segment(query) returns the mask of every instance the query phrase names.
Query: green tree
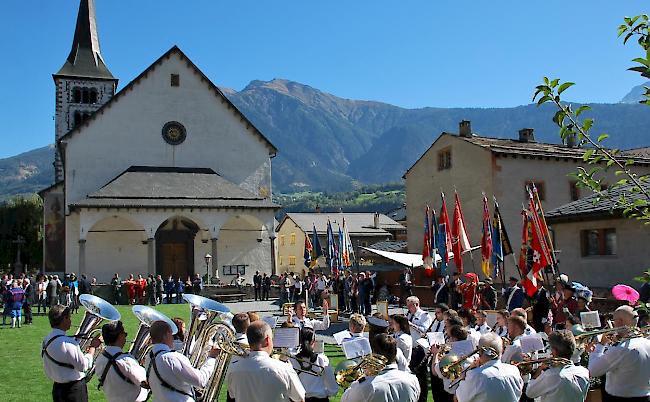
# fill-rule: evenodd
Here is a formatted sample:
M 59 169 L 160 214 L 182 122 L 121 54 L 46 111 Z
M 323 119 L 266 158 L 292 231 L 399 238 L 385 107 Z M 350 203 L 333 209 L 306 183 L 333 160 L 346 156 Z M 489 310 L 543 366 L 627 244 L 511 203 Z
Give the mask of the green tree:
M 17 248 L 14 242 L 19 236 L 23 237 L 25 241 L 21 248 L 21 261 L 29 267 L 36 268 L 40 268 L 42 261 L 42 237 L 43 207 L 41 198 L 33 194 L 31 198 L 15 197 L 0 205 L 0 271 L 5 271 L 11 269 L 16 261 L 16 256 Z

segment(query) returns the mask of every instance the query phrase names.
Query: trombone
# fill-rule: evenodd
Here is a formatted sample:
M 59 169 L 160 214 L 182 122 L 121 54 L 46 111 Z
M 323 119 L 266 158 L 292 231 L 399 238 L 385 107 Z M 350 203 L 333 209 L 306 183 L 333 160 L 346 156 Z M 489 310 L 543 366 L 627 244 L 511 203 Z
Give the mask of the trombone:
M 547 363 L 550 367 L 562 367 L 567 366 L 573 364 L 571 360 L 565 358 L 557 357 L 550 357 L 548 358 L 543 358 L 530 360 L 526 360 L 519 362 L 511 362 L 511 364 L 518 368 L 522 376 L 532 374 L 535 369 L 534 365 L 541 364 Z
M 290 359 L 298 363 L 298 368 L 294 367 L 294 370 L 298 373 L 302 373 L 318 377 L 323 375 L 326 367 L 312 362 L 308 360 L 300 358 L 290 353 L 284 349 L 277 349 L 271 354 L 271 358 L 273 358 L 288 363 Z

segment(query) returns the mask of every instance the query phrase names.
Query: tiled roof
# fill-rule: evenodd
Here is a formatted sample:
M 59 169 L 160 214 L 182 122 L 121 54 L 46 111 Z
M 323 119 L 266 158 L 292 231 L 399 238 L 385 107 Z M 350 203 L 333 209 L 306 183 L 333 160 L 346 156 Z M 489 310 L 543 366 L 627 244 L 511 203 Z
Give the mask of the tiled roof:
M 407 219 L 407 215 L 406 206 L 404 205 L 400 207 L 392 210 L 386 213 L 387 216 L 396 221 L 406 221 Z
M 396 252 L 403 252 L 407 249 L 408 243 L 407 241 L 384 241 L 376 243 L 369 246 L 370 248 L 383 251 Z
M 635 200 L 645 196 L 639 193 L 635 193 L 631 191 L 632 186 L 627 186 L 610 190 L 609 193 L 603 192 L 591 195 L 561 206 L 546 212 L 545 215 L 549 222 L 555 222 L 569 220 L 573 218 L 602 217 L 610 216 L 617 217 L 621 215 L 621 211 L 616 209 L 616 200 L 623 196 L 629 201 Z M 599 194 L 602 198 L 596 203 L 595 203 Z M 650 192 L 650 184 L 645 186 Z
M 351 236 L 390 236 L 389 230 L 405 230 L 404 226 L 383 214 L 379 214 L 379 224 L 377 228 L 373 227 L 374 223 L 374 213 L 334 213 L 330 214 L 324 213 L 287 213 L 280 226 L 289 218 L 305 233 L 311 233 L 315 225 L 318 235 L 326 235 L 327 231 L 327 222 L 329 218 L 334 232 L 338 232 L 339 225 L 342 226 L 343 218 L 345 219 L 347 229 Z

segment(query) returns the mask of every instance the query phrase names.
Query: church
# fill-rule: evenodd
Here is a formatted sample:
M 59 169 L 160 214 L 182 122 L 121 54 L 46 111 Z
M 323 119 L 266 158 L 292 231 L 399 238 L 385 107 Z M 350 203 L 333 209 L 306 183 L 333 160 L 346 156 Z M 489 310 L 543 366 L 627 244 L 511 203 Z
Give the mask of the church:
M 272 202 L 271 163 L 278 150 L 227 98 L 178 47 L 174 46 L 118 92 L 118 78 L 112 75 L 100 51 L 94 0 L 81 0 L 71 50 L 62 68 L 53 75 L 56 94 L 55 117 L 55 184 L 40 192 L 44 202 L 44 272 L 85 274 L 107 283 L 116 272 L 121 276 L 157 274 L 183 278 L 196 274 L 229 283 L 240 273 L 251 284 L 255 270 L 275 274 L 274 215 L 279 206 Z

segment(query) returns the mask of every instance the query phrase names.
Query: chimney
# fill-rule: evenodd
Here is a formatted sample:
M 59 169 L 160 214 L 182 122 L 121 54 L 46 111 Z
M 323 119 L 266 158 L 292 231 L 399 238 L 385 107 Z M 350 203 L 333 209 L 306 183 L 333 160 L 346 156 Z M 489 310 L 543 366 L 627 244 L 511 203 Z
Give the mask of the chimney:
M 375 229 L 379 228 L 379 213 L 375 212 L 374 214 L 373 221 L 373 226 Z
M 566 146 L 569 148 L 574 148 L 578 146 L 576 136 L 575 134 L 569 134 L 566 138 Z
M 321 212 L 321 208 L 319 204 L 317 204 L 315 208 L 315 213 L 319 213 Z
M 472 135 L 471 126 L 471 122 L 467 120 L 462 120 L 459 124 L 459 136 L 462 137 L 471 137 Z
M 520 130 L 519 131 L 519 141 L 522 142 L 535 142 L 534 133 L 534 129 L 530 128 L 524 128 Z

